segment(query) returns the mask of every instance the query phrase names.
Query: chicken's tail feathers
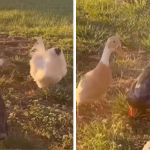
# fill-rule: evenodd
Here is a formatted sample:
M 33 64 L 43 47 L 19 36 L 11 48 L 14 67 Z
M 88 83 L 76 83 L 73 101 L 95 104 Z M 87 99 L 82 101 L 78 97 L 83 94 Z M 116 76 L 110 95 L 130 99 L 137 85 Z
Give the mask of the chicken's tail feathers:
M 35 37 L 36 41 L 32 48 L 31 47 L 30 55 L 32 56 L 33 53 L 39 51 L 40 52 L 44 52 L 45 50 L 45 48 L 42 37 Z

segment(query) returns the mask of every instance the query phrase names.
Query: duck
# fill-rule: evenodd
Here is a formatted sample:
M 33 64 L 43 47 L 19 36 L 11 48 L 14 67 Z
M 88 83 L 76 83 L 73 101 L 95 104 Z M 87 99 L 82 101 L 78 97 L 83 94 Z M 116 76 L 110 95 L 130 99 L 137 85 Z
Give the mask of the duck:
M 127 95 L 127 100 L 129 104 L 129 109 L 128 113 L 130 117 L 135 117 L 140 113 L 138 112 L 143 112 L 150 108 L 150 65 L 148 65 L 140 74 L 134 81 L 133 83 L 132 83 Z
M 59 82 L 67 73 L 67 65 L 63 52 L 60 48 L 54 47 L 49 49 L 45 49 L 45 48 L 42 37 L 37 37 L 36 39 L 37 41 L 32 48 L 31 51 L 30 56 L 31 54 L 30 65 L 30 74 L 33 79 L 36 83 L 39 88 L 47 88 L 53 86 Z
M 110 60 L 110 58 L 111 54 L 115 52 L 121 55 L 121 41 L 119 36 L 118 35 L 114 35 L 114 36 L 109 37 L 107 41 L 106 42 L 100 61 L 98 63 L 95 68 L 88 72 L 84 75 L 82 76 L 80 81 L 79 82 L 76 92 L 77 111 L 77 114 L 80 115 L 80 109 L 79 107 L 85 104 L 91 104 L 95 101 L 101 98 L 106 92 L 109 86 L 111 85 L 112 81 L 112 73 L 109 60 Z
M 8 135 L 7 120 L 6 113 L 5 104 L 3 99 L 1 95 L 0 96 L 0 140 L 2 140 L 6 139 L 7 135 Z

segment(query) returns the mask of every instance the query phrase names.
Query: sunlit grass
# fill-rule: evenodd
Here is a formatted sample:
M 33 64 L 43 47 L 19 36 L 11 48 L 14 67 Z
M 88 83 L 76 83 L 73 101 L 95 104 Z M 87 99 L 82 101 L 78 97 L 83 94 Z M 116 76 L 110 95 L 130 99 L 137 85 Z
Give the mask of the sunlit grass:
M 92 39 L 93 43 L 93 47 L 101 47 L 102 49 L 103 44 L 107 38 L 109 36 L 113 35 L 117 33 L 120 35 L 126 46 L 137 49 L 142 47 L 144 50 L 149 49 L 149 42 L 148 42 L 150 29 L 147 27 L 150 25 L 149 16 L 150 12 L 146 5 L 145 6 L 146 1 L 143 1 L 142 5 L 136 5 L 132 4 L 128 5 L 116 5 L 116 3 L 115 2 L 111 0 L 107 1 L 105 0 L 101 1 L 95 0 L 91 2 L 90 0 L 85 1 L 81 0 L 82 1 L 77 1 L 77 38 L 78 46 L 83 45 L 86 40 L 87 44 L 82 49 L 82 51 L 85 51 L 88 43 L 89 41 L 89 46 L 91 46 L 90 42 Z
M 32 37 L 36 35 L 40 35 L 48 38 L 49 37 L 58 37 L 71 38 L 72 36 L 72 1 L 68 0 L 67 0 L 63 3 L 59 0 L 54 1 L 50 0 L 47 0 L 44 2 L 40 0 L 36 1 L 26 1 L 24 0 L 20 2 L 21 1 L 16 0 L 13 2 L 8 0 L 4 2 L 0 0 L 0 23 L 1 21 L 0 30 L 2 32 L 6 32 L 12 34 L 23 35 Z

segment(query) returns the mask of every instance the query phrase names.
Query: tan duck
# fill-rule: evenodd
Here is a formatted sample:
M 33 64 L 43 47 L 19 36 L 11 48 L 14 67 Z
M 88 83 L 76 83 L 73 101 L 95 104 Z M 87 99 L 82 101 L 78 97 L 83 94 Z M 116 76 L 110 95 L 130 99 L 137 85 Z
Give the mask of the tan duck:
M 118 36 L 113 36 L 109 38 L 108 38 L 107 42 L 106 42 L 104 50 L 101 58 L 99 62 L 96 67 L 92 70 L 88 72 L 83 76 L 78 85 L 77 90 L 77 109 L 83 104 L 85 104 L 92 103 L 100 98 L 104 95 L 112 81 L 112 74 L 109 62 L 110 57 L 113 52 L 115 52 L 120 53 L 121 47 L 121 42 Z

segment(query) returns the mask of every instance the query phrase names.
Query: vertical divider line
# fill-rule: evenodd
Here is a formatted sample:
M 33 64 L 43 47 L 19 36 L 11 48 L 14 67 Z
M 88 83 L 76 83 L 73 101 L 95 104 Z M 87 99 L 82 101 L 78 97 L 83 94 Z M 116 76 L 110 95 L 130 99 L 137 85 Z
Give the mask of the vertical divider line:
M 73 0 L 73 150 L 76 150 L 76 0 Z

